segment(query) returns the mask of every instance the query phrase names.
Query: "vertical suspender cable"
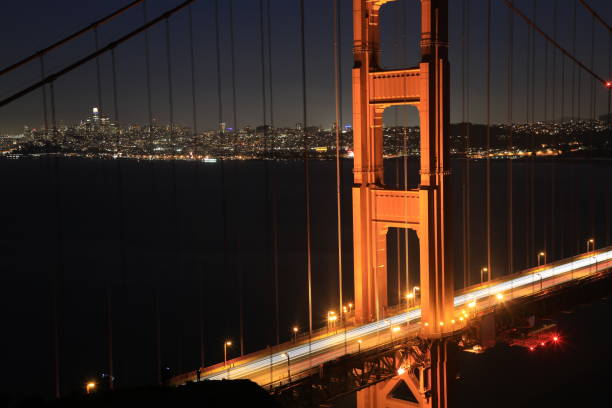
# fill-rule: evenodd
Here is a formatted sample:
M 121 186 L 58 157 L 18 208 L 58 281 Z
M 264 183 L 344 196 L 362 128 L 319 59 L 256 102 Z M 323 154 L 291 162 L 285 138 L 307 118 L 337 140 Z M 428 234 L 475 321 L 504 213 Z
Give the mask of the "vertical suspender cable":
M 606 120 L 608 131 L 608 140 L 610 140 L 612 135 L 611 120 L 611 104 L 612 88 L 609 85 L 607 95 L 608 93 L 607 104 L 607 116 Z M 608 81 L 612 80 L 612 31 L 609 31 L 608 40 Z M 606 211 L 605 245 L 610 245 L 610 211 Z M 609 187 L 606 191 L 605 204 L 605 208 L 610 208 L 610 191 Z
M 235 52 L 234 29 L 234 0 L 230 0 L 229 4 L 230 32 L 230 39 L 231 61 L 232 84 L 233 116 L 234 147 L 235 152 L 238 130 L 237 115 L 237 111 L 236 107 L 237 103 L 236 98 L 236 80 L 235 57 Z
M 149 140 L 149 150 L 152 181 L 152 191 L 154 194 L 155 184 L 155 166 L 152 158 L 154 145 L 153 133 L 152 129 L 153 125 L 153 120 L 151 96 L 151 84 L 150 61 L 149 39 L 148 30 L 145 30 L 144 34 L 145 44 L 145 69 L 147 101 L 148 126 Z M 156 381 L 159 386 L 162 382 L 161 375 L 161 335 L 160 318 L 159 295 L 160 276 L 158 276 L 158 281 L 154 291 L 154 311 L 155 333 L 155 348 L 156 370 Z M 143 23 L 148 22 L 147 9 L 147 1 L 143 2 Z
M 529 206 L 530 199 L 529 176 L 529 165 L 528 163 L 525 172 L 526 176 L 525 177 L 526 180 L 525 185 L 526 200 L 524 200 L 525 206 L 525 216 L 526 222 L 524 223 L 525 243 L 525 268 L 529 268 L 531 265 L 531 248 L 529 240 L 530 204 Z M 525 104 L 525 122 L 527 125 L 530 121 L 530 106 L 529 108 L 530 100 L 530 83 L 531 61 L 531 42 L 532 28 L 529 24 L 527 27 L 527 36 L 526 59 L 525 57 L 526 67 L 525 79 L 526 83 L 525 94 L 526 99 Z M 529 146 L 530 154 L 533 154 L 532 147 L 533 146 Z
M 533 131 L 531 131 L 530 143 L 531 149 L 531 154 L 529 158 L 529 226 L 530 258 L 534 255 L 536 250 L 535 233 L 535 154 L 536 150 L 535 141 L 535 135 Z M 531 85 L 530 89 L 531 93 L 531 122 L 536 123 L 535 114 L 535 94 L 536 84 L 535 80 L 536 64 L 536 51 L 535 30 L 531 29 L 531 44 L 530 48 L 531 54 Z M 533 11 L 532 21 L 536 22 L 536 18 L 537 0 L 533 0 Z
M 47 104 L 46 87 L 44 84 L 41 88 L 42 93 L 42 99 L 43 115 L 45 134 L 45 139 L 48 139 L 48 119 Z M 44 55 L 40 55 L 40 65 L 41 79 L 45 78 L 45 72 Z
M 403 134 L 403 172 L 404 190 L 407 191 L 409 182 L 408 177 L 408 146 L 407 131 L 408 121 L 402 126 Z M 406 291 L 410 292 L 410 270 L 409 247 L 409 230 L 404 227 L 404 256 L 406 261 L 405 265 L 406 269 L 405 276 L 405 281 Z M 406 6 L 406 2 L 402 2 L 402 18 L 404 25 L 402 47 L 402 63 L 406 64 L 406 26 L 407 28 L 406 19 L 407 10 Z M 406 80 L 403 81 L 404 88 L 404 92 L 406 92 Z M 408 212 L 406 207 L 405 209 L 406 213 Z
M 342 268 L 342 222 L 341 218 L 342 214 L 341 209 L 341 169 L 340 153 L 341 139 L 341 129 L 342 125 L 340 117 L 341 103 L 341 70 L 340 47 L 340 40 L 341 36 L 340 29 L 340 12 L 338 0 L 333 0 L 333 41 L 334 63 L 335 106 L 336 149 L 336 181 L 337 215 L 338 264 L 338 279 L 339 301 L 339 310 L 340 322 L 344 325 L 343 304 L 343 294 L 342 287 L 343 283 Z
M 535 106 L 536 84 L 536 62 L 537 58 L 536 47 L 536 33 L 533 28 L 531 31 L 531 48 L 530 46 L 531 54 L 531 106 L 531 121 L 535 123 L 536 122 L 535 113 Z M 537 24 L 537 0 L 533 0 L 532 17 L 533 25 Z
M 589 165 L 591 177 L 588 177 L 588 186 L 589 190 L 588 194 L 589 200 L 589 219 L 587 228 L 589 234 L 588 239 L 595 239 L 595 192 L 594 183 L 595 175 L 598 174 L 595 170 L 592 158 L 589 162 Z M 589 119 L 594 122 L 596 118 L 596 96 L 595 89 L 596 79 L 591 77 L 590 102 L 590 112 Z M 591 39 L 590 68 L 592 72 L 594 68 L 595 27 L 596 20 L 594 15 L 592 16 Z M 593 134 L 591 130 L 589 133 L 589 140 L 590 146 L 589 155 L 593 156 Z
M 405 3 L 402 3 L 401 13 L 397 13 L 396 26 L 397 31 L 396 32 L 394 45 L 396 53 L 399 54 L 398 49 L 402 50 L 401 60 L 398 65 L 402 65 L 404 61 L 404 56 L 403 54 L 405 49 L 404 42 L 405 40 L 403 36 L 405 25 Z M 402 268 L 401 255 L 401 231 L 398 227 L 396 230 L 396 247 L 397 251 L 396 256 L 397 261 L 396 262 L 397 278 L 398 304 L 401 304 L 402 297 L 401 294 L 401 272 Z M 395 180 L 396 188 L 399 189 L 401 184 L 400 175 L 399 146 L 398 149 L 398 158 L 395 162 Z M 399 125 L 398 120 L 398 109 L 394 109 L 394 123 L 393 138 L 395 142 L 397 142 L 398 130 Z M 402 45 L 400 49 L 397 38 L 401 38 Z M 397 34 L 400 28 L 402 29 L 401 34 Z
M 514 43 L 514 15 L 512 10 L 508 10 L 508 44 L 507 77 L 507 116 L 508 126 L 507 149 L 509 153 L 513 150 L 513 67 Z M 507 255 L 507 273 L 510 274 L 514 272 L 514 252 L 513 219 L 513 173 L 512 156 L 509 156 L 507 160 Z
M 56 271 L 54 279 L 53 302 L 52 300 L 53 330 L 54 364 L 55 394 L 58 399 L 61 395 L 60 367 L 61 337 L 60 333 L 61 321 L 61 307 L 63 283 L 63 274 L 64 270 L 63 259 L 63 232 L 61 202 L 61 184 L 59 164 L 59 158 L 56 154 L 54 161 L 55 189 L 55 197 L 57 224 L 57 246 Z M 57 130 L 54 87 L 54 81 L 49 84 L 50 94 L 51 111 L 52 127 L 52 138 L 55 142 Z
M 265 35 L 264 0 L 259 0 L 260 22 L 260 58 L 262 97 L 263 140 L 264 146 L 264 154 L 263 158 L 264 170 L 264 178 L 265 186 L 264 193 L 266 221 L 266 234 L 264 242 L 267 250 L 266 264 L 266 269 L 272 272 L 273 288 L 274 290 L 274 280 L 275 276 L 274 265 L 274 255 L 272 251 L 273 241 L 272 230 L 270 229 L 272 216 L 271 211 L 273 208 L 270 201 L 270 175 L 268 150 L 267 105 L 266 91 L 267 92 L 265 61 Z M 273 332 L 278 332 L 277 316 L 274 314 L 274 319 Z
M 233 116 L 233 152 L 237 153 L 238 133 L 237 110 L 236 83 L 235 46 L 234 13 L 234 0 L 230 0 L 229 5 L 229 20 L 230 40 L 231 62 L 232 84 Z M 240 327 L 240 347 L 241 357 L 245 353 L 244 330 L 244 299 L 243 276 L 242 264 L 239 259 L 240 245 L 241 240 L 237 229 L 236 231 L 235 244 L 236 252 L 234 261 L 236 264 L 236 272 L 238 280 L 239 309 Z
M 225 161 L 223 157 L 220 164 L 221 194 L 221 206 L 223 225 L 223 268 L 225 276 L 229 276 L 229 260 L 228 253 L 229 243 L 227 205 L 228 200 L 226 194 L 226 187 L 225 189 L 226 180 Z M 221 58 L 220 39 L 219 8 L 219 1 L 215 0 L 214 4 L 215 10 L 215 27 L 216 49 L 217 86 L 218 120 L 217 131 L 221 133 L 221 123 L 223 123 L 223 108 L 222 87 Z M 229 319 L 225 319 L 226 325 Z M 227 325 L 224 330 L 228 331 Z
M 580 120 L 580 70 L 577 74 L 578 76 L 576 79 L 576 66 L 574 63 L 572 71 L 572 91 L 571 95 L 572 113 L 571 121 Z M 575 171 L 572 172 L 572 180 L 574 180 L 571 185 L 572 189 L 575 190 L 571 193 L 573 208 L 575 216 L 573 222 L 573 230 L 571 236 L 573 236 L 576 241 L 574 242 L 579 242 L 579 229 L 577 196 L 578 192 L 577 191 L 578 187 L 576 183 Z M 572 55 L 576 55 L 577 16 L 577 0 L 573 0 L 573 6 L 572 17 L 573 21 L 572 28 Z M 577 248 L 573 245 L 570 245 L 571 252 L 572 254 L 579 253 L 579 247 L 578 245 L 576 253 L 573 248 Z M 572 132 L 574 132 L 575 127 L 573 127 Z
M 196 87 L 195 66 L 194 48 L 193 27 L 192 8 L 191 4 L 188 8 L 189 36 L 190 56 L 191 77 L 192 99 L 192 112 L 193 134 L 194 138 L 198 132 L 197 119 Z
M 470 0 L 466 0 L 466 18 L 465 22 L 466 30 L 465 57 L 465 87 L 466 91 L 465 98 L 466 114 L 465 123 L 465 207 L 464 244 L 465 259 L 464 262 L 465 268 L 464 275 L 465 285 L 469 287 L 470 281 L 471 259 L 471 195 L 470 188 L 471 184 L 470 165 L 470 160 L 469 153 L 471 149 L 471 138 L 470 133 L 471 129 L 470 122 L 470 8 Z
M 190 5 L 188 8 L 189 46 L 190 50 L 191 83 L 193 136 L 196 139 L 198 133 L 197 118 L 196 82 L 195 66 L 194 45 L 192 6 Z M 205 323 L 204 290 L 204 271 L 200 271 L 199 275 L 198 292 L 198 308 L 199 314 L 198 318 L 199 322 L 200 358 L 200 367 L 205 367 Z M 196 169 L 196 181 L 199 167 L 199 161 L 196 161 L 195 168 Z M 194 255 L 195 261 L 197 266 L 197 256 Z
M 311 252 L 311 221 L 310 198 L 310 174 L 309 151 L 307 117 L 306 71 L 305 36 L 305 21 L 304 0 L 300 0 L 300 35 L 301 57 L 301 71 L 302 93 L 303 115 L 303 149 L 304 171 L 305 197 L 305 209 L 307 257 L 308 298 L 309 326 L 309 335 L 312 335 L 313 322 L 312 321 L 312 275 Z
M 165 18 L 165 30 L 166 50 L 169 112 L 169 131 L 172 148 L 171 167 L 172 190 L 173 202 L 174 228 L 174 244 L 175 266 L 174 264 L 179 287 L 182 280 L 182 273 L 180 252 L 181 250 L 179 217 L 178 212 L 178 199 L 176 169 L 177 149 L 174 128 L 173 82 L 172 77 L 171 43 L 170 34 L 170 23 L 169 18 Z M 177 370 L 182 372 L 183 356 L 183 319 L 177 318 Z
M 558 238 L 557 238 L 555 233 L 556 213 L 556 208 L 555 204 L 556 200 L 556 160 L 553 158 L 551 165 L 551 181 L 550 185 L 551 189 L 550 194 L 550 208 L 549 212 L 550 220 L 550 236 L 549 259 L 556 260 L 556 251 Z M 552 52 L 552 87 L 551 114 L 552 124 L 556 124 L 556 68 L 556 47 L 553 47 Z M 557 36 L 557 22 L 558 2 L 555 1 L 553 5 L 553 38 L 556 42 Z M 557 126 L 555 126 L 555 130 L 553 132 L 554 141 L 552 143 L 556 152 L 558 151 L 559 146 L 558 139 Z
M 96 66 L 97 86 L 98 109 L 103 112 L 102 99 L 101 72 L 100 66 L 99 55 L 96 59 Z M 95 48 L 97 52 L 99 48 L 99 42 L 98 25 L 94 29 L 94 36 Z
M 276 337 L 276 344 L 280 343 L 279 303 L 278 259 L 278 234 L 277 211 L 277 187 L 276 180 L 272 177 L 271 181 L 272 217 L 272 242 L 273 260 L 274 282 L 274 305 Z M 268 37 L 268 59 L 269 81 L 270 117 L 270 127 L 273 135 L 275 134 L 274 119 L 273 78 L 272 53 L 272 33 L 270 0 L 266 0 Z M 270 148 L 273 152 L 273 139 L 270 144 Z
M 114 112 L 114 121 L 117 128 L 115 153 L 116 157 L 117 192 L 119 219 L 120 270 L 122 283 L 125 287 L 127 284 L 125 239 L 124 220 L 123 195 L 121 162 L 119 121 L 119 113 L 117 83 L 116 60 L 115 49 L 111 49 L 112 77 L 113 94 Z M 111 389 L 114 387 L 112 376 L 113 378 L 112 368 L 114 365 L 110 359 L 114 358 L 113 349 L 112 312 L 111 306 L 112 296 L 112 292 L 108 299 L 109 331 L 109 375 L 110 377 L 109 382 Z M 119 366 L 124 376 L 127 374 L 125 372 L 126 364 Z
M 54 353 L 53 357 L 54 365 L 54 392 L 55 398 L 60 398 L 61 394 L 59 346 L 59 281 L 58 279 L 61 262 L 61 244 L 58 243 L 58 256 L 55 275 L 53 279 L 52 302 L 52 320 L 53 324 L 52 335 L 52 339 Z M 46 89 L 46 86 L 41 86 L 42 94 L 42 101 L 44 128 L 44 135 L 45 143 L 50 144 L 49 134 Z M 40 67 L 41 79 L 45 77 L 44 55 L 40 55 Z M 56 179 L 56 195 L 58 194 L 57 190 L 60 185 Z M 58 199 L 58 204 L 56 210 L 58 215 L 60 208 Z M 60 241 L 59 237 L 60 225 L 58 225 L 58 242 Z M 54 104 L 54 97 L 51 102 Z
M 595 121 L 596 117 L 595 115 L 596 107 L 596 99 L 595 86 L 596 82 L 595 78 L 591 78 L 590 101 L 590 119 Z M 595 54 L 594 56 L 595 38 L 595 26 L 596 20 L 594 16 L 592 16 L 591 39 L 590 68 L 592 72 L 594 69 L 594 62 Z M 593 147 L 592 144 L 592 135 L 591 138 L 591 151 Z
M 573 0 L 572 19 L 572 55 L 576 56 L 576 8 L 577 0 Z M 571 91 L 571 121 L 575 120 L 575 85 L 576 67 L 575 64 L 572 68 Z
M 214 4 L 215 20 L 215 35 L 216 53 L 217 83 L 218 109 L 218 116 L 219 122 L 217 125 L 219 131 L 223 118 L 222 88 L 221 77 L 220 37 L 219 32 L 219 0 L 215 0 Z
M 467 202 L 466 198 L 467 180 L 467 174 L 465 166 L 464 168 L 462 182 L 462 234 L 463 264 L 463 287 L 468 287 L 467 247 Z M 466 20 L 466 10 L 468 6 L 468 0 L 462 0 L 462 84 L 461 90 L 462 96 L 462 124 L 466 125 L 466 77 L 467 73 L 466 67 L 467 63 L 466 56 L 466 47 L 467 40 L 466 31 L 467 27 Z M 465 162 L 467 162 L 467 145 L 463 155 L 466 159 Z
M 548 50 L 549 45 L 548 41 L 544 41 L 544 113 L 544 119 L 543 123 L 544 129 L 549 129 L 548 116 L 548 96 L 549 92 L 548 79 L 549 75 L 548 58 L 549 51 Z M 549 261 L 553 260 L 550 248 L 553 243 L 548 241 L 553 238 L 548 236 L 549 228 L 548 222 L 552 222 L 552 214 L 547 214 L 550 216 L 546 216 L 546 211 L 543 220 L 543 225 L 542 229 L 543 235 L 543 247 Z M 553 200 L 545 194 L 544 194 L 543 207 L 546 207 L 547 200 Z M 545 170 L 542 167 L 542 172 Z M 552 179 L 551 184 L 552 186 Z
M 490 135 L 490 97 L 491 57 L 491 0 L 487 0 L 487 13 L 486 66 L 486 153 L 486 182 L 485 186 L 486 190 L 486 245 L 487 251 L 486 255 L 487 261 L 487 269 L 488 281 L 490 281 L 492 276 L 491 265 L 491 167 L 490 154 L 491 150 Z

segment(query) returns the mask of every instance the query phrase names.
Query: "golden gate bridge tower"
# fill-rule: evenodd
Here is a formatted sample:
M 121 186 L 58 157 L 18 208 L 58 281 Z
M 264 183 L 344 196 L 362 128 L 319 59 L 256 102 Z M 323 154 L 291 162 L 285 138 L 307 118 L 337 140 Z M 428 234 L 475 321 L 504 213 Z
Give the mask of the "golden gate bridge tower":
M 354 64 L 352 72 L 354 152 L 353 220 L 354 230 L 355 317 L 358 324 L 380 319 L 387 304 L 387 232 L 390 227 L 413 229 L 419 238 L 420 256 L 420 279 L 423 335 L 434 340 L 426 353 L 431 365 L 431 371 L 411 378 L 408 372 L 405 379 L 399 377 L 380 387 L 371 387 L 358 393 L 358 407 L 387 406 L 385 399 L 394 382 L 405 380 L 416 396 L 423 388 L 424 376 L 428 377 L 434 395 L 419 405 L 441 407 L 447 406 L 446 389 L 447 345 L 443 337 L 452 331 L 454 289 L 451 261 L 450 222 L 449 218 L 450 196 L 448 185 L 450 175 L 448 134 L 449 122 L 448 4 L 448 0 L 421 0 L 421 61 L 417 69 L 385 70 L 380 67 L 380 8 L 394 0 L 353 0 L 354 46 Z M 420 121 L 420 183 L 416 190 L 392 190 L 385 187 L 383 163 L 383 113 L 386 108 L 395 105 L 412 105 L 418 109 Z

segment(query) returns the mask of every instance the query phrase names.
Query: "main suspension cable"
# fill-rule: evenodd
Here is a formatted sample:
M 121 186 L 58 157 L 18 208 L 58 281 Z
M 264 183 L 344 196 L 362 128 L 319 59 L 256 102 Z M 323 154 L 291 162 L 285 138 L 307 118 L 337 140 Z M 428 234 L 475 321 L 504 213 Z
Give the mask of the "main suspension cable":
M 125 42 L 168 17 L 185 7 L 196 0 L 187 0 L 170 10 L 169 10 L 156 18 L 103 47 L 97 51 L 88 55 L 73 63 L 53 73 L 46 76 L 39 81 L 24 89 L 0 101 L 0 107 L 4 106 L 32 92 L 45 84 L 52 82 L 99 56 L 115 48 L 119 45 Z
M 538 26 L 513 4 L 513 2 L 509 0 L 503 0 L 505 4 L 509 7 L 527 23 L 531 27 L 557 48 L 583 70 L 592 76 L 604 85 L 607 82 L 594 72 L 587 67 L 575 57 L 575 49 L 573 53 L 570 53 L 563 47 L 555 41 L 542 30 Z
M 17 68 L 25 64 L 43 56 L 54 49 L 92 30 L 96 30 L 96 38 L 97 36 L 97 28 L 102 25 L 110 21 L 124 12 L 144 1 L 145 0 L 135 0 L 127 5 L 96 21 L 81 29 L 74 33 L 31 55 L 1 70 L 0 71 L 0 76 L 12 71 Z

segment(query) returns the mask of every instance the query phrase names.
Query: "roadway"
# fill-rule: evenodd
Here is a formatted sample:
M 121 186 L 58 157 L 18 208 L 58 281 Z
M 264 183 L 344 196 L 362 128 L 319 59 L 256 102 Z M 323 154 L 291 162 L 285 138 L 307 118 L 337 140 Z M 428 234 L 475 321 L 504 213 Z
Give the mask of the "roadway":
M 273 383 L 287 382 L 289 373 L 293 380 L 311 368 L 346 354 L 372 348 L 395 339 L 418 335 L 424 322 L 420 322 L 421 312 L 420 307 L 414 307 L 375 322 L 355 327 L 338 328 L 330 333 L 319 334 L 310 341 L 306 339 L 296 343 L 288 342 L 267 350 L 257 352 L 229 361 L 226 366 L 222 363 L 203 369 L 201 373 L 201 380 L 213 380 L 247 378 L 263 386 Z M 567 281 L 579 279 L 612 267 L 612 246 L 599 250 L 527 270 L 463 289 L 457 292 L 454 302 L 457 314 L 457 321 L 444 323 L 451 324 L 458 329 L 467 323 L 468 319 L 483 311 L 490 309 L 496 303 L 532 295 Z M 170 382 L 173 386 L 196 380 L 196 372 L 190 372 L 174 377 Z

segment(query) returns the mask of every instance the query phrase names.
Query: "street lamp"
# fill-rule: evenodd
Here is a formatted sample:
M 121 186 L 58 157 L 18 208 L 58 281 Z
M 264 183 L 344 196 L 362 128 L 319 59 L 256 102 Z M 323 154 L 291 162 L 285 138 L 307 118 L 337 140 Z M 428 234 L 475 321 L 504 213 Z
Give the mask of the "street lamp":
M 421 289 L 417 286 L 416 286 L 412 288 L 412 293 L 414 298 L 416 299 L 416 291 L 418 291 Z
M 496 297 L 498 301 L 502 301 L 504 297 L 505 296 L 501 293 L 497 293 L 496 296 Z
M 396 333 L 400 331 L 400 327 L 399 326 L 395 326 L 391 328 L 391 340 L 393 343 L 393 335 L 394 331 Z
M 414 297 L 414 293 L 411 292 L 411 293 L 406 294 L 407 304 L 407 305 L 409 309 L 412 305 L 412 304 Z
M 338 317 L 335 313 L 334 311 L 330 311 L 329 310 L 327 320 L 328 318 L 328 333 L 330 329 L 331 328 L 335 328 L 335 322 L 337 321 Z
M 232 346 L 232 342 L 228 340 L 224 342 L 224 367 L 227 363 L 227 347 L 231 347 Z
M 594 238 L 591 238 L 587 240 L 587 252 L 594 251 L 595 249 L 595 242 Z
M 350 313 L 351 313 L 353 306 L 353 304 L 351 303 L 348 304 L 349 312 Z
M 290 369 L 290 357 L 288 353 L 283 353 L 283 357 L 284 355 L 287 359 L 287 368 L 288 378 L 288 382 L 291 382 Z
M 484 274 L 488 272 L 488 267 L 482 267 L 481 270 L 481 285 L 484 281 Z
M 538 266 L 542 265 L 541 264 L 540 260 L 543 259 L 545 264 L 547 263 L 546 258 L 546 253 L 543 251 L 542 251 L 538 253 Z
M 296 339 L 298 331 L 299 330 L 297 326 L 295 326 L 292 328 L 294 340 L 294 344 L 296 341 Z
M 86 393 L 88 394 L 93 393 L 96 387 L 96 383 L 92 381 L 86 384 Z
M 473 317 L 475 317 L 476 313 L 476 302 L 477 301 L 473 300 L 472 301 L 468 303 L 468 307 L 473 310 Z
M 360 353 L 361 343 L 362 345 L 362 340 L 360 339 L 357 340 L 358 348 L 358 353 Z

